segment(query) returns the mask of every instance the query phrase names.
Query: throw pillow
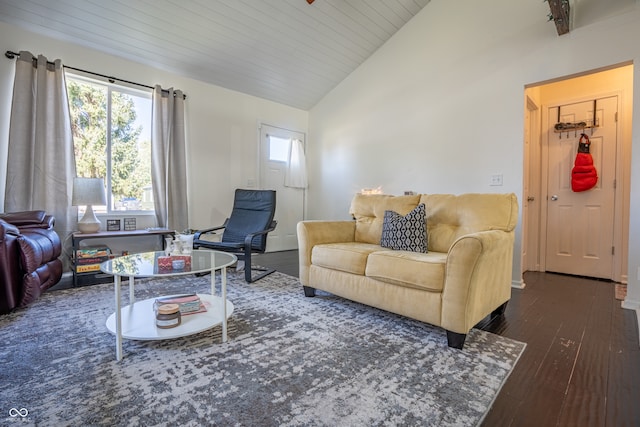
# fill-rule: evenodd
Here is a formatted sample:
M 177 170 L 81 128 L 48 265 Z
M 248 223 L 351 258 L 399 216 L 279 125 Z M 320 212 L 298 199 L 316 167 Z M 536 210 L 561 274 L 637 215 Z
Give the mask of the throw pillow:
M 395 250 L 403 250 L 417 252 L 427 253 L 427 243 L 426 220 L 425 208 L 424 204 L 419 204 L 414 210 L 403 216 L 394 211 L 386 210 L 384 215 L 381 240 L 379 244 L 383 247 Z

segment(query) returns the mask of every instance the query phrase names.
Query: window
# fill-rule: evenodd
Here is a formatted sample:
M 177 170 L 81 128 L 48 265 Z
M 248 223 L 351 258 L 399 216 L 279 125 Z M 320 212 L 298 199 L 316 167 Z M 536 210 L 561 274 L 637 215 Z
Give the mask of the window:
M 96 212 L 111 213 L 122 211 L 154 212 L 151 176 L 151 111 L 152 105 L 151 92 L 137 90 L 113 84 L 105 83 L 80 76 L 66 74 L 73 134 L 77 177 L 96 177 L 105 179 L 107 198 L 107 209 L 97 207 Z
M 272 161 L 287 162 L 288 160 L 290 139 L 269 135 L 269 160 Z

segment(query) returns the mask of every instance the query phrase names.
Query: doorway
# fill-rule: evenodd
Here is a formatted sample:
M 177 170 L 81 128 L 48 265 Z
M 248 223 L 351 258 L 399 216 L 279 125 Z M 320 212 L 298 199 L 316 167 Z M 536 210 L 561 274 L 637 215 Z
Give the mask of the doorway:
M 268 125 L 262 124 L 260 128 L 260 188 L 276 190 L 276 206 L 275 219 L 277 223 L 276 229 L 267 236 L 267 252 L 291 250 L 298 249 L 296 228 L 298 222 L 304 219 L 305 189 L 285 186 L 285 176 L 289 165 L 292 141 L 297 140 L 301 141 L 304 149 L 305 139 L 304 133 Z
M 628 241 L 629 173 L 630 164 L 633 64 L 621 64 L 614 67 L 530 86 L 525 89 L 525 121 L 522 217 L 523 221 L 522 271 L 549 271 L 626 282 Z M 590 151 L 599 176 L 595 188 L 582 192 L 572 192 L 571 187 L 571 173 L 582 131 L 590 140 Z M 555 127 L 557 123 L 581 123 L 581 127 L 560 133 Z
M 618 96 L 610 96 L 602 98 L 549 107 L 542 127 L 546 134 L 543 139 L 543 146 L 546 145 L 548 178 L 546 188 L 547 199 L 546 208 L 547 221 L 546 232 L 545 270 L 595 278 L 612 279 L 614 247 L 613 243 L 614 203 L 616 195 L 615 181 L 616 165 Z M 589 151 L 598 175 L 596 186 L 587 191 L 573 192 L 571 182 L 571 173 L 580 141 L 589 141 Z M 556 130 L 553 125 L 557 123 L 594 123 L 590 128 L 575 129 L 564 132 Z

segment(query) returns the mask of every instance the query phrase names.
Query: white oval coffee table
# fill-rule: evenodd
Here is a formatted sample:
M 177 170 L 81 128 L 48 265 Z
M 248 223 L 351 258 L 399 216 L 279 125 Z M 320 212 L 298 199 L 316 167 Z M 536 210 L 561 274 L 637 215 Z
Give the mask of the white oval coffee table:
M 101 271 L 114 276 L 116 311 L 107 319 L 106 328 L 116 336 L 116 358 L 119 362 L 123 358 L 122 347 L 122 339 L 145 340 L 159 340 L 177 338 L 195 334 L 222 324 L 222 342 L 227 342 L 227 320 L 234 310 L 234 306 L 226 297 L 226 267 L 238 261 L 236 256 L 225 252 L 205 250 L 193 250 L 191 254 L 191 267 L 179 270 L 165 269 L 158 266 L 158 257 L 166 256 L 164 252 L 150 252 L 119 257 L 101 264 Z M 208 309 L 204 312 L 181 316 L 181 324 L 175 328 L 165 329 L 156 327 L 153 305 L 157 298 L 151 298 L 141 301 L 135 301 L 135 278 L 174 277 L 211 272 L 211 294 L 197 294 Z M 121 307 L 121 277 L 129 277 L 129 305 Z M 215 273 L 218 269 L 221 273 L 221 294 L 216 296 L 215 285 Z

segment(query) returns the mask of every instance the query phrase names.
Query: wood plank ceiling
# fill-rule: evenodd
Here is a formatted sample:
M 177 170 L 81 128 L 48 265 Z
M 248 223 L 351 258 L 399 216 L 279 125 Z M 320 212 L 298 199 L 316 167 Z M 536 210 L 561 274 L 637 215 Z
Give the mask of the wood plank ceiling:
M 363 62 L 427 4 L 430 0 L 317 0 L 310 4 L 303 0 L 0 0 L 0 20 L 52 38 L 70 42 L 219 86 L 306 110 L 312 107 Z M 24 46 L 6 46 L 10 50 L 30 50 L 38 47 Z M 127 79 L 124 69 L 117 77 Z M 50 56 L 47 52 L 33 52 Z

